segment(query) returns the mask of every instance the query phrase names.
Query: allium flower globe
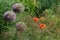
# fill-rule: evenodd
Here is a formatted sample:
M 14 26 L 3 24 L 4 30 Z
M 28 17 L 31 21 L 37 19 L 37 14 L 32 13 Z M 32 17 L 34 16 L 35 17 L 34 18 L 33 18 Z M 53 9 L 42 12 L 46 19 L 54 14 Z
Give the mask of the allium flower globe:
M 8 21 L 12 21 L 16 19 L 16 14 L 12 11 L 6 11 L 3 16 L 4 20 Z
M 17 3 L 13 4 L 12 8 L 14 12 L 24 12 L 25 8 L 25 6 L 21 3 Z
M 21 32 L 25 31 L 26 28 L 25 23 L 21 22 L 17 22 L 16 25 L 16 29 Z

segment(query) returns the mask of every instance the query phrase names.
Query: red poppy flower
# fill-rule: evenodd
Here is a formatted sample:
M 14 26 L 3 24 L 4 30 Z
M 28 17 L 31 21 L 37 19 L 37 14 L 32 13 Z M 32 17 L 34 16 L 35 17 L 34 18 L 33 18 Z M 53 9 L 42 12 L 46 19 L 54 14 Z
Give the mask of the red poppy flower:
M 37 17 L 32 19 L 35 20 L 33 21 L 38 22 L 38 18 Z
M 39 27 L 40 29 L 45 28 L 46 25 L 44 24 L 40 24 Z

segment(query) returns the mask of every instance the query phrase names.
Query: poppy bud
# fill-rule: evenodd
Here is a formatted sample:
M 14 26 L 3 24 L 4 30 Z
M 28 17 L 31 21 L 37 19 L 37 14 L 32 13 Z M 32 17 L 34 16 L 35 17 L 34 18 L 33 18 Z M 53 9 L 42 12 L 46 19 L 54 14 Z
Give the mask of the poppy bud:
M 40 20 L 44 20 L 44 17 L 41 17 Z
M 17 19 L 16 18 L 16 14 L 12 11 L 8 11 L 6 12 L 5 12 L 3 16 L 4 20 L 9 21 Z
M 12 7 L 13 11 L 16 12 L 24 12 L 25 8 L 25 6 L 21 3 L 15 3 Z

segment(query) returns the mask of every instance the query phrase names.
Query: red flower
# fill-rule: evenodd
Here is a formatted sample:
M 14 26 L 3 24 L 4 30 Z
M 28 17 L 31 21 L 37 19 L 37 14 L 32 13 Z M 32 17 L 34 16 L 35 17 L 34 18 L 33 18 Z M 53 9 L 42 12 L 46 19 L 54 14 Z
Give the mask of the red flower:
M 32 19 L 35 20 L 33 21 L 38 22 L 38 18 L 37 17 Z
M 40 24 L 39 27 L 40 29 L 45 28 L 46 25 L 44 24 Z

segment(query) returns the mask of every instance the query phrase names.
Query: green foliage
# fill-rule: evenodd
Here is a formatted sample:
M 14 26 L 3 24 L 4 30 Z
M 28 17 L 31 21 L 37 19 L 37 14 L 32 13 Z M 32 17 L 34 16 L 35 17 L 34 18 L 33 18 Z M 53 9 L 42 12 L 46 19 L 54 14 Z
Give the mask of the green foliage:
M 45 11 L 47 9 L 51 9 L 53 5 L 54 6 L 58 5 L 60 1 L 58 0 L 37 0 L 37 4 L 38 3 L 35 11 L 35 15 L 38 17 L 41 17 L 41 15 L 43 16 L 46 15 L 42 12 Z M 40 15 L 39 16 L 39 14 L 40 14 Z
M 1 31 L 0 36 L 0 40 L 60 40 L 60 14 L 59 16 L 60 12 L 58 11 L 56 11 L 56 8 L 54 8 L 56 5 L 60 5 L 60 0 L 0 0 L 0 33 Z M 22 13 L 17 13 L 16 15 L 17 17 L 15 21 L 6 21 L 3 19 L 3 15 L 5 11 L 9 11 L 12 10 L 12 5 L 15 3 L 23 3 L 25 6 L 25 11 Z M 19 22 L 20 21 L 25 23 L 27 27 L 26 31 L 25 31 L 21 33 L 16 30 L 16 26 L 15 28 L 17 22 Z M 44 20 L 40 20 L 38 21 L 40 22 L 36 23 L 32 20 L 34 16 L 35 17 L 39 17 L 39 19 L 42 15 L 44 18 Z M 45 23 L 46 24 L 46 28 L 42 29 L 39 28 L 39 23 Z M 57 10 L 60 10 L 59 8 L 60 6 L 57 8 Z M 47 12 L 46 10 L 47 8 Z

